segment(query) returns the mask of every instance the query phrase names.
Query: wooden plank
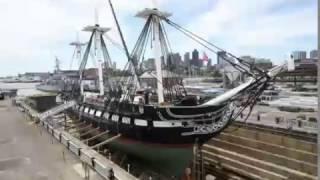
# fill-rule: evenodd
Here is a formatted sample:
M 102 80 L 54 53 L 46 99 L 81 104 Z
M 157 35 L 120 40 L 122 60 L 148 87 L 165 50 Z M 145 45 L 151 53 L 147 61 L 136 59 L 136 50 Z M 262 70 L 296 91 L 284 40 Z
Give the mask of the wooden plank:
M 106 140 L 93 146 L 90 147 L 94 149 L 96 148 L 100 148 L 99 147 L 104 145 L 112 141 L 121 137 L 121 134 L 119 134 Z
M 89 141 L 96 139 L 100 137 L 109 133 L 109 131 L 105 131 L 101 133 L 87 139 L 83 140 L 82 141 L 86 143 L 87 145 Z

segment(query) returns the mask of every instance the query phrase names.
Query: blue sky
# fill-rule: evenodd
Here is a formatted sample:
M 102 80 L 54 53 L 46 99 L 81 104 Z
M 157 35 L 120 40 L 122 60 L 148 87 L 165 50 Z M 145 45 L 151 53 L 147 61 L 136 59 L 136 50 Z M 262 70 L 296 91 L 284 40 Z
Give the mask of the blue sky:
M 156 6 L 163 10 L 173 13 L 172 20 L 225 49 L 239 56 L 244 55 L 250 55 L 258 57 L 270 58 L 276 64 L 283 62 L 292 50 L 304 50 L 309 51 L 316 48 L 317 42 L 317 0 L 196 0 L 113 0 L 125 38 L 131 50 L 145 21 L 133 17 L 137 11 L 147 7 Z M 113 28 L 108 34 L 111 38 L 119 42 L 119 37 L 106 0 L 0 0 L 0 38 L 2 42 L 0 46 L 0 76 L 35 71 L 52 71 L 54 66 L 54 56 L 60 57 L 62 69 L 69 69 L 73 50 L 69 43 L 75 40 L 77 31 L 81 30 L 84 26 L 94 23 L 94 8 L 98 6 L 101 25 Z M 168 26 L 168 31 L 173 51 L 183 53 L 198 48 L 201 53 L 204 49 Z M 116 48 L 109 43 L 111 57 L 120 66 L 126 62 L 125 56 Z M 90 35 L 80 31 L 80 40 L 87 41 Z M 212 58 L 214 63 L 216 58 L 215 54 L 207 52 L 208 56 Z M 75 62 L 72 69 L 76 68 Z

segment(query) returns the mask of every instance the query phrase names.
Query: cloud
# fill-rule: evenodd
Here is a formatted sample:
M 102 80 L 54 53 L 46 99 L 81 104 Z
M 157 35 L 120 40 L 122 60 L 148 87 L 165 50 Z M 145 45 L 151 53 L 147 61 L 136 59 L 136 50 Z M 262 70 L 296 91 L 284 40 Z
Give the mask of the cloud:
M 73 0 L 69 1 L 51 0 L 34 0 L 30 1 L 10 0 L 0 0 L 0 7 L 0 38 L 2 42 L 0 45 L 0 61 L 4 64 L 0 68 L 0 75 L 10 74 L 27 71 L 47 71 L 52 70 L 55 55 L 62 57 L 62 59 L 70 59 L 72 51 L 68 44 L 76 38 L 76 32 L 81 30 L 85 25 L 94 24 L 94 8 L 97 3 L 100 10 L 100 23 L 104 26 L 114 26 L 113 19 L 109 10 L 107 9 L 108 5 L 105 1 L 100 0 L 95 3 L 90 0 Z M 131 13 L 139 5 L 130 5 L 129 0 L 124 0 L 115 2 L 117 8 L 123 12 L 123 17 Z M 85 33 L 80 33 L 80 39 L 87 40 L 89 35 Z M 117 38 L 117 34 L 114 27 L 110 36 Z M 33 64 L 33 65 L 22 67 L 23 63 Z M 15 67 L 9 70 L 5 66 Z M 145 0 L 143 4 L 148 1 Z M 67 61 L 65 64 L 69 64 Z
M 156 6 L 175 13 L 171 19 L 211 41 L 239 55 L 255 53 L 260 56 L 283 57 L 281 53 L 286 54 L 289 49 L 303 46 L 297 42 L 303 40 L 302 44 L 307 48 L 312 47 L 314 41 L 307 41 L 306 37 L 316 37 L 316 9 L 314 0 L 237 0 L 208 0 L 196 1 L 174 0 L 156 0 Z M 0 76 L 9 74 L 22 73 L 26 71 L 48 71 L 53 69 L 55 54 L 62 59 L 64 67 L 68 68 L 73 50 L 68 44 L 76 38 L 76 31 L 80 30 L 85 26 L 94 23 L 94 8 L 98 5 L 100 14 L 100 25 L 113 28 L 108 34 L 120 44 L 120 40 L 108 4 L 106 0 L 70 0 L 66 1 L 60 0 L 0 0 L 0 37 L 1 41 L 0 48 L 0 72 Z M 155 3 L 150 0 L 113 0 L 114 5 L 126 40 L 131 51 L 145 21 L 133 18 L 135 13 L 145 7 L 153 7 Z M 198 45 L 172 29 L 168 28 L 169 36 L 171 40 L 172 49 L 182 53 L 197 48 L 202 49 Z M 118 64 L 125 64 L 125 55 L 110 47 L 110 54 Z M 80 32 L 80 40 L 87 41 L 89 33 Z
M 201 14 L 190 23 L 188 27 L 198 34 L 207 39 L 214 41 L 217 39 L 224 39 L 225 43 L 220 44 L 225 45 L 229 48 L 267 48 L 271 47 L 275 48 L 286 45 L 289 40 L 296 39 L 307 36 L 316 36 L 316 7 L 311 5 L 306 7 L 299 7 L 298 1 L 280 0 L 261 0 L 257 1 L 251 0 L 221 0 L 212 5 L 211 9 L 207 12 Z M 297 6 L 298 8 L 288 11 L 284 11 L 285 7 L 289 7 L 292 6 Z M 271 11 L 277 8 L 280 9 L 277 11 Z

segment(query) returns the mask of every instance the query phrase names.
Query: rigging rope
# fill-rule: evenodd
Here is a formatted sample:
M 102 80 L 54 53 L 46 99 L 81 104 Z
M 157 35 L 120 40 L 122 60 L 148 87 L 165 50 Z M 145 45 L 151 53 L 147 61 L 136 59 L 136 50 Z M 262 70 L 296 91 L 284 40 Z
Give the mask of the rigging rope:
M 249 68 L 253 68 L 252 67 L 258 72 L 265 75 L 265 72 L 259 68 L 254 66 L 252 66 L 252 64 L 242 59 L 223 49 L 199 36 L 189 30 L 186 29 L 176 23 L 165 17 L 162 17 L 158 16 L 163 19 L 170 25 L 181 31 L 184 31 L 184 34 L 189 34 L 190 36 L 188 37 L 192 37 L 193 40 L 194 38 L 194 37 L 212 46 L 220 51 L 226 52 L 226 54 L 233 58 L 237 60 L 242 64 Z M 225 59 L 226 61 L 230 63 L 229 60 Z M 216 53 L 218 52 L 214 51 L 212 52 Z M 211 47 L 209 50 L 211 49 L 212 51 Z
M 128 59 L 128 61 L 133 63 L 132 61 L 132 57 L 131 57 L 125 41 L 123 35 L 122 31 L 119 24 L 118 20 L 116 16 L 115 11 L 112 4 L 111 0 L 109 0 L 109 3 L 113 16 L 118 30 L 122 43 L 124 47 L 125 52 Z M 134 70 L 135 76 L 137 76 L 137 70 L 135 66 L 134 65 Z M 136 83 L 140 84 L 139 78 L 136 77 L 137 81 L 139 81 Z

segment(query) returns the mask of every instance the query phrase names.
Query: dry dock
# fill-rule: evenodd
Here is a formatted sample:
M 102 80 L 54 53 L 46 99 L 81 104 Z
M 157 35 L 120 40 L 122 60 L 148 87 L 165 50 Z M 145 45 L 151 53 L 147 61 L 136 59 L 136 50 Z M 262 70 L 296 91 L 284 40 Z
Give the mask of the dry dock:
M 9 101 L 1 101 L 0 107 L 0 179 L 13 180 L 29 180 L 82 179 L 85 173 L 84 168 L 88 165 L 97 172 L 90 171 L 90 180 L 98 180 L 102 179 L 98 174 L 106 178 L 109 169 L 112 168 L 117 179 L 148 179 L 149 175 L 144 178 L 142 174 L 137 174 L 136 177 L 127 172 L 126 167 L 121 167 L 108 159 L 113 160 L 113 155 L 105 153 L 105 145 L 114 138 L 105 138 L 109 132 L 102 132 L 88 124 L 78 121 L 70 121 L 62 130 L 56 129 L 45 121 L 41 121 L 38 126 L 23 113 L 19 112 L 16 107 L 11 106 Z M 243 124 L 236 122 L 219 135 L 211 140 L 201 147 L 202 149 L 196 153 L 192 170 L 194 170 L 193 179 L 204 180 L 206 175 L 212 175 L 219 179 L 277 179 L 281 180 L 290 179 L 308 179 L 312 180 L 316 179 L 316 172 L 317 168 L 316 163 L 317 156 L 316 151 L 316 136 L 313 134 L 303 133 L 298 131 L 288 130 L 266 127 L 261 125 Z M 86 166 L 82 166 L 82 162 L 87 163 Z M 36 113 L 29 109 L 30 113 Z
M 221 179 L 261 179 L 284 180 L 288 179 L 303 180 L 317 180 L 317 155 L 316 136 L 286 130 L 281 131 L 277 129 L 259 126 L 249 125 L 251 126 L 235 123 L 216 137 L 213 138 L 202 147 L 202 160 L 198 161 L 202 164 L 201 175 L 212 174 Z

